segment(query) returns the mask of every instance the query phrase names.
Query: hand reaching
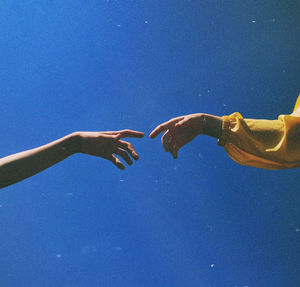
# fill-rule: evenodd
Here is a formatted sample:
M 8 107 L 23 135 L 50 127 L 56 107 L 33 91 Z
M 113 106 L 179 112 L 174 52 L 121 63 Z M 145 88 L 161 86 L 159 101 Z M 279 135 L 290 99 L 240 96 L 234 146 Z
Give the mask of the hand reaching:
M 131 165 L 132 163 L 131 157 L 136 160 L 139 158 L 137 154 L 132 145 L 128 142 L 120 140 L 122 138 L 129 137 L 142 138 L 144 135 L 144 133 L 136 131 L 130 130 L 120 130 L 122 131 L 102 132 L 79 132 L 80 137 L 81 141 L 81 152 L 83 153 L 101 157 L 110 161 L 114 164 L 121 169 L 125 169 L 125 167 L 117 157 L 120 156 L 127 164 Z
M 162 143 L 166 152 L 170 152 L 175 160 L 177 158 L 178 150 L 186 144 L 195 138 L 195 137 L 203 132 L 203 123 L 205 119 L 204 115 L 199 113 L 200 114 L 192 114 L 175 118 L 163 123 L 158 126 L 151 132 L 150 137 L 154 138 L 162 132 L 165 131 L 164 135 L 162 137 Z

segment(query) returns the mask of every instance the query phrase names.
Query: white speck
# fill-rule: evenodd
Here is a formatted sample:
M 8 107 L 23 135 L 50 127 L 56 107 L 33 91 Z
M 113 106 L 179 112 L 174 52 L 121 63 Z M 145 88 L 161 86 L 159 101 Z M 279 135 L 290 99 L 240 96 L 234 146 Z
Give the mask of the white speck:
M 214 264 L 211 264 L 210 267 L 213 268 L 214 266 Z
M 155 184 L 159 183 L 159 180 L 155 179 L 157 180 L 154 180 L 154 183 L 157 183 Z
M 143 23 L 148 24 L 148 21 L 147 20 Z
M 67 196 L 73 196 L 73 193 L 71 192 L 69 192 L 64 194 Z
M 298 228 L 297 227 L 296 232 L 300 232 L 300 229 Z
M 2 205 L 0 205 L 0 208 L 4 206 Z
M 120 182 L 124 182 L 124 179 L 120 179 Z
M 60 254 L 56 254 L 56 258 L 61 258 L 63 256 Z
M 117 27 L 121 27 L 121 25 L 119 24 L 117 24 Z
M 210 90 L 207 90 L 208 93 L 210 93 Z
M 202 94 L 200 93 L 199 92 L 198 97 L 202 97 Z
M 223 106 L 226 107 L 226 104 L 224 102 Z
M 203 157 L 204 156 L 200 153 L 198 153 L 198 157 L 202 159 Z
M 252 20 L 252 23 L 256 23 L 256 21 L 254 20 Z
M 277 19 L 273 18 L 268 21 L 274 23 L 277 21 L 275 20 Z
M 82 247 L 81 251 L 82 255 L 90 257 L 94 256 L 97 252 L 98 250 L 96 246 L 92 245 L 86 245 Z
M 114 250 L 119 252 L 120 251 L 123 249 L 119 246 L 115 246 L 117 247 L 114 247 Z
M 132 117 L 132 115 L 124 115 L 123 114 L 122 119 L 126 120 L 127 119 L 131 119 Z

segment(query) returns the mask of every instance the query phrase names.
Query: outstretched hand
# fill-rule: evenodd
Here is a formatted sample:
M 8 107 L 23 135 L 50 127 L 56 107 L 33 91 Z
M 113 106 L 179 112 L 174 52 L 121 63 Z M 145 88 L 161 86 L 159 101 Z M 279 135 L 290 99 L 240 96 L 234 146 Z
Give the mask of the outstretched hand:
M 204 118 L 203 114 L 189 114 L 191 115 L 182 116 L 172 119 L 166 122 L 161 124 L 154 129 L 150 134 L 150 138 L 154 138 L 161 133 L 165 131 L 161 139 L 163 145 L 166 152 L 170 152 L 175 160 L 178 154 L 179 149 L 194 139 L 195 137 L 203 132 L 203 124 Z
M 122 163 L 117 156 L 120 156 L 126 163 L 130 165 L 133 163 L 131 157 L 136 160 L 140 157 L 137 154 L 132 145 L 128 142 L 121 140 L 122 138 L 129 137 L 140 138 L 144 137 L 144 133 L 136 131 L 130 130 L 120 130 L 122 131 L 98 132 L 79 132 L 80 137 L 81 141 L 81 146 L 80 151 L 83 153 L 96 156 L 101 157 L 110 161 L 120 169 L 125 169 L 125 167 Z

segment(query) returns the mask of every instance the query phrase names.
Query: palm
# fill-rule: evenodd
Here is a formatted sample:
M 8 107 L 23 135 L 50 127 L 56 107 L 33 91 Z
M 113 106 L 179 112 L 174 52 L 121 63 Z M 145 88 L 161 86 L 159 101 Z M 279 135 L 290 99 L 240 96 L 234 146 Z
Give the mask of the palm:
M 121 169 L 125 168 L 121 161 L 114 155 L 120 156 L 127 164 L 131 165 L 132 163 L 131 157 L 136 160 L 138 159 L 138 155 L 130 143 L 125 141 L 122 141 L 121 138 L 128 137 L 133 137 L 140 138 L 144 136 L 144 133 L 128 130 L 122 130 L 124 131 L 108 132 L 84 132 L 80 135 L 83 137 L 81 151 L 84 153 L 104 158 L 112 162 Z
M 192 115 L 184 116 L 172 119 L 169 121 L 160 125 L 151 132 L 150 137 L 153 138 L 157 136 L 160 132 L 166 131 L 162 137 L 162 143 L 164 147 L 166 152 L 170 152 L 174 158 L 177 158 L 177 153 L 179 149 L 194 139 L 199 133 L 199 115 L 197 114 Z
M 198 134 L 192 126 L 188 126 L 190 127 L 182 128 L 177 128 L 170 130 L 171 135 L 173 139 L 173 144 L 179 149 L 194 139 Z

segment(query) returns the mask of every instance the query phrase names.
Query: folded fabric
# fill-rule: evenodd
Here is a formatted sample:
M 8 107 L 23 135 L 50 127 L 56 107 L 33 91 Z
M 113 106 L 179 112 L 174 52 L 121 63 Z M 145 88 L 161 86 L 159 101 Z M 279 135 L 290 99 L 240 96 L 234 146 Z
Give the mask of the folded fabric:
M 279 115 L 277 120 L 253 119 L 244 119 L 240 113 L 236 112 L 228 116 L 223 117 L 222 135 L 217 143 L 224 147 L 228 155 L 239 164 L 268 169 L 282 169 L 300 167 L 300 96 L 299 94 L 293 113 L 289 115 Z

